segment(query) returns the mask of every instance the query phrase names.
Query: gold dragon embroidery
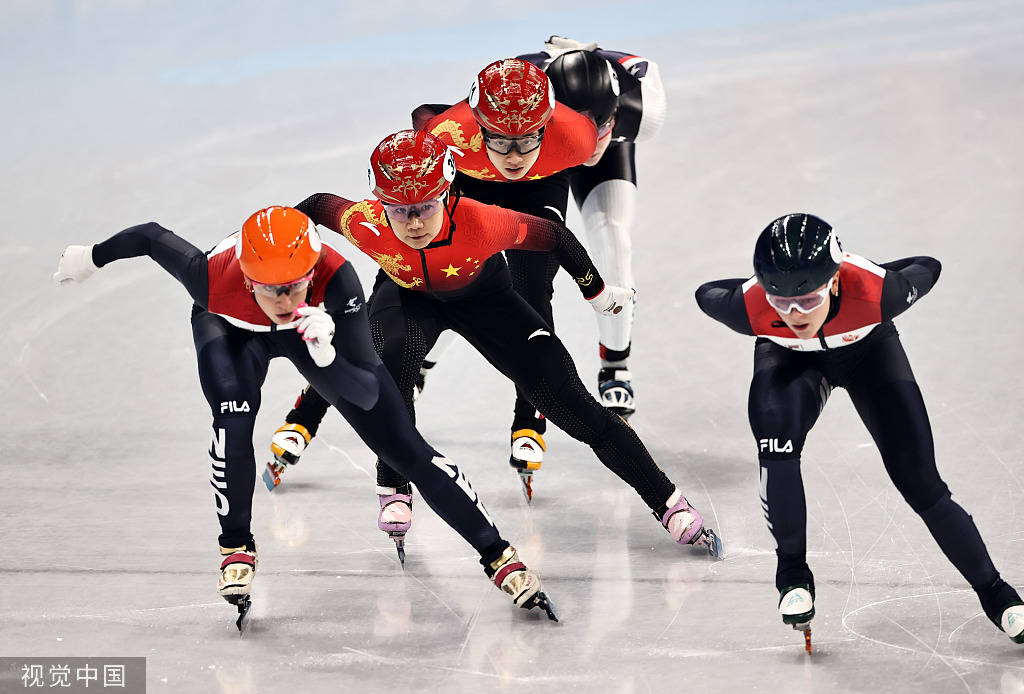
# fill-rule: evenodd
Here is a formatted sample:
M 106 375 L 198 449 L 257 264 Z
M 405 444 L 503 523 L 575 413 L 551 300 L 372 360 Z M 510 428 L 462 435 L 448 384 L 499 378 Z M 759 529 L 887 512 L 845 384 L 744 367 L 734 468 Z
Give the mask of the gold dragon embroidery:
M 448 119 L 443 121 L 432 129 L 431 133 L 437 136 L 444 134 L 448 135 L 453 145 L 457 147 L 470 150 L 474 152 L 479 152 L 483 145 L 483 137 L 481 132 L 477 132 L 469 141 L 466 140 L 464 134 L 461 124 L 454 120 Z
M 368 253 L 393 280 L 401 286 L 405 288 L 413 288 L 423 284 L 422 278 L 416 277 L 410 282 L 403 281 L 397 274 L 402 271 L 412 271 L 411 264 L 402 265 L 401 262 L 404 258 L 401 253 L 389 254 L 370 251 Z

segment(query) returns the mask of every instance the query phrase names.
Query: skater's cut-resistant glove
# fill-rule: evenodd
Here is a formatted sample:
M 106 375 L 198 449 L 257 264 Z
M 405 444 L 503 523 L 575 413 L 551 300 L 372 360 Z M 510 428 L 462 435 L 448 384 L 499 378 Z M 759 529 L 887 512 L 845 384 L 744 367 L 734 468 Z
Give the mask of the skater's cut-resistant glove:
M 333 319 L 323 308 L 314 306 L 303 306 L 295 310 L 297 315 L 301 316 L 297 330 L 302 337 L 313 360 L 320 367 L 326 367 L 334 361 L 336 356 L 336 351 L 331 342 L 335 332 L 335 324 Z
M 81 283 L 90 277 L 98 268 L 93 262 L 92 253 L 92 246 L 70 245 L 63 252 L 59 260 L 58 268 L 52 277 L 59 286 L 64 286 L 71 283 Z
M 594 297 L 587 300 L 598 313 L 610 316 L 617 315 L 624 311 L 631 310 L 636 290 L 606 284 L 601 292 Z
M 588 51 L 593 51 L 598 48 L 597 42 L 584 43 L 570 38 L 553 35 L 549 39 L 545 44 L 545 50 L 553 59 L 565 53 L 579 50 Z

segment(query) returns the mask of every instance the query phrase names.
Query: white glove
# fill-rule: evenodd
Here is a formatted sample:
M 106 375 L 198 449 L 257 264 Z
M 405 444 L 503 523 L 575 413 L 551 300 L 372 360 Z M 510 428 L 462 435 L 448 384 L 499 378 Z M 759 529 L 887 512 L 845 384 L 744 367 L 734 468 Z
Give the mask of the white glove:
M 593 42 L 585 44 L 575 40 L 554 35 L 545 43 L 545 50 L 553 59 L 565 53 L 578 50 L 591 51 L 595 50 L 598 46 L 597 42 Z
M 636 290 L 606 284 L 600 293 L 594 297 L 587 300 L 598 313 L 609 316 L 616 315 L 625 310 L 631 310 Z
M 60 287 L 73 282 L 80 283 L 89 278 L 98 268 L 94 263 L 92 257 L 92 246 L 70 245 L 63 252 L 60 258 L 57 271 L 53 274 L 53 279 Z
M 306 343 L 307 348 L 316 365 L 324 368 L 334 362 L 337 353 L 331 342 L 335 332 L 335 324 L 333 318 L 322 308 L 314 306 L 303 306 L 295 310 L 302 317 L 297 328 L 298 332 Z

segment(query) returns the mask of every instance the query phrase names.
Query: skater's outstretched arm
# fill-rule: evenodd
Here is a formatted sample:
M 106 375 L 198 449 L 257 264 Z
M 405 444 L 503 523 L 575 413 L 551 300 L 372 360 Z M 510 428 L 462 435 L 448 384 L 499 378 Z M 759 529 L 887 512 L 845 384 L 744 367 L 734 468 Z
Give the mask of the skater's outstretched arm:
M 81 282 L 98 269 L 115 260 L 146 255 L 152 258 L 185 287 L 195 302 L 205 308 L 209 300 L 208 265 L 207 256 L 200 250 L 171 231 L 154 222 L 150 222 L 125 229 L 105 241 L 91 246 L 69 246 L 61 258 L 59 268 L 53 279 L 62 284 L 70 281 Z
M 916 256 L 897 260 L 879 265 L 886 270 L 881 297 L 882 320 L 890 320 L 905 311 L 919 299 L 929 292 L 936 283 L 941 272 L 941 265 L 938 260 L 925 256 Z
M 341 218 L 345 211 L 355 203 L 351 201 L 331 193 L 317 193 L 310 196 L 295 206 L 296 209 L 306 214 L 318 225 L 323 226 L 338 233 L 342 233 L 341 226 Z
M 739 278 L 709 282 L 700 286 L 694 294 L 699 307 L 704 313 L 739 333 L 746 335 L 755 335 L 750 322 L 744 299 L 743 285 L 746 280 Z
M 575 279 L 584 297 L 589 300 L 601 293 L 605 286 L 604 281 L 589 255 L 572 231 L 560 223 L 536 216 L 496 207 L 490 206 L 485 209 L 494 216 L 488 220 L 501 250 L 549 251 L 554 253 L 560 265 Z

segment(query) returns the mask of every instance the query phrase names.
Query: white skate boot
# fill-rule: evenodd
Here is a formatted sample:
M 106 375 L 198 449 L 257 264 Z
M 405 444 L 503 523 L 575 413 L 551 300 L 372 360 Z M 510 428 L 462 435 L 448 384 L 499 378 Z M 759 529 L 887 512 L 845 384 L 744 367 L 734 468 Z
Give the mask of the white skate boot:
M 1007 607 L 1003 612 L 1001 618 L 1001 629 L 1008 635 L 1010 639 L 1019 644 L 1024 643 L 1024 604 L 1017 604 Z
M 485 573 L 497 587 L 511 597 L 514 603 L 521 608 L 528 610 L 537 607 L 543 609 L 552 621 L 559 621 L 553 605 L 544 592 L 540 578 L 520 561 L 515 548 L 510 545 L 504 551 L 500 557 L 484 567 Z
M 623 368 L 612 368 L 606 367 L 600 369 L 598 377 L 598 387 L 601 405 L 627 420 L 635 411 L 635 401 L 634 392 L 631 382 L 631 372 Z
M 810 622 L 815 614 L 813 590 L 809 584 L 800 584 L 788 587 L 780 591 L 780 598 L 778 608 L 784 623 L 792 626 L 794 630 L 803 631 L 805 639 L 805 648 L 808 654 L 812 652 Z
M 513 432 L 511 436 L 511 445 L 510 464 L 517 472 L 521 481 L 524 495 L 529 504 L 532 500 L 532 479 L 533 473 L 541 468 L 546 447 L 542 435 L 532 429 L 521 429 Z
M 227 601 L 237 607 L 239 615 L 235 625 L 241 633 L 243 629 L 244 621 L 251 606 L 251 586 L 258 563 L 258 553 L 255 543 L 250 543 L 242 547 L 234 548 L 219 547 L 222 558 L 218 583 L 218 593 Z
M 378 528 L 387 533 L 394 541 L 401 564 L 404 570 L 406 556 L 404 546 L 405 537 L 411 526 L 412 502 L 412 494 L 397 493 L 395 488 L 377 487 L 380 506 L 378 521 Z
M 286 423 L 277 430 L 272 437 L 271 450 L 275 459 L 267 464 L 262 476 L 263 480 L 269 491 L 273 492 L 281 481 L 281 475 L 287 466 L 297 464 L 300 457 L 311 440 L 312 436 L 306 427 L 300 424 Z

